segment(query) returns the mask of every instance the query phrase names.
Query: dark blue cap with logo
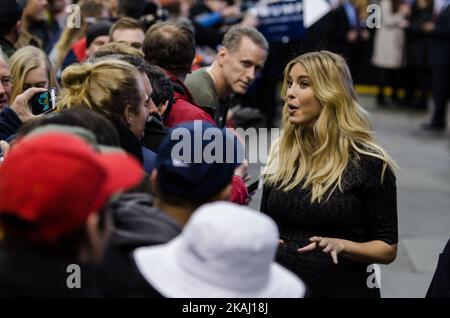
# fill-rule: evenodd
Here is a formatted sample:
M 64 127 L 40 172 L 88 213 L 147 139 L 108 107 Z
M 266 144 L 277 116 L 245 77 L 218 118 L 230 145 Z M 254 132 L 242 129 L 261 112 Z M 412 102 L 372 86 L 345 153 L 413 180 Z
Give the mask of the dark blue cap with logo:
M 244 160 L 244 149 L 234 133 L 225 129 L 221 129 L 202 121 L 184 123 L 173 128 L 163 141 L 158 151 L 155 167 L 158 172 L 158 183 L 161 191 L 189 201 L 201 201 L 209 199 L 230 184 L 234 171 Z

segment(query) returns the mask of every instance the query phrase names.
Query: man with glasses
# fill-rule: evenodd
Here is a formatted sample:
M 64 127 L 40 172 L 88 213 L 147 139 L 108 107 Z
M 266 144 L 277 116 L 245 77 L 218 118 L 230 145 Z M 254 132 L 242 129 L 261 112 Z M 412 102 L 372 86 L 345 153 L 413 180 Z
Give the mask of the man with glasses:
M 8 65 L 5 60 L 3 56 L 1 50 L 0 53 L 0 111 L 2 111 L 8 104 L 9 99 L 11 94 L 12 86 L 12 82 L 10 74 Z

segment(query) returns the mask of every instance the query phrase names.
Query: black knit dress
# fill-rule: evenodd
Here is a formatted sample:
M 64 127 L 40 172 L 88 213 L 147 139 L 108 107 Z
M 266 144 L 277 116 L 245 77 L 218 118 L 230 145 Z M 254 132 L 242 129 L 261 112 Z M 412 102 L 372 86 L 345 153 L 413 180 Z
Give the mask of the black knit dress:
M 318 250 L 303 254 L 299 254 L 295 250 L 310 243 L 309 238 L 315 236 L 338 238 L 359 242 L 366 242 L 374 240 L 381 240 L 391 245 L 397 243 L 398 239 L 396 189 L 396 180 L 391 170 L 387 167 L 384 176 L 383 185 L 381 181 L 382 161 L 371 156 L 361 155 L 359 160 L 354 156 L 347 166 L 342 179 L 342 193 L 338 187 L 326 202 L 311 204 L 311 195 L 309 190 L 302 190 L 300 185 L 290 191 L 286 192 L 265 185 L 261 203 L 261 211 L 273 218 L 279 227 L 281 237 L 287 244 L 281 244 L 277 253 L 277 261 L 295 273 L 304 281 L 308 288 L 308 297 L 380 297 L 380 288 L 370 288 L 374 285 L 366 283 L 374 281 L 369 277 L 374 271 L 368 269 L 369 264 L 355 262 L 338 255 L 338 265 L 334 264 L 330 255 Z

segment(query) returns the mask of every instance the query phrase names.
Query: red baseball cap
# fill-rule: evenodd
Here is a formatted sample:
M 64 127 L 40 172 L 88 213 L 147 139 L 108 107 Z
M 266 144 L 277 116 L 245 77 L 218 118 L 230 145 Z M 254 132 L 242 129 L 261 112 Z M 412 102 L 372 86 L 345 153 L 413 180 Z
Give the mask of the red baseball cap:
M 0 168 L 0 215 L 10 215 L 34 225 L 37 230 L 37 239 L 47 242 L 57 242 L 61 237 L 71 233 L 83 227 L 89 215 L 98 211 L 105 205 L 112 195 L 128 189 L 142 181 L 144 174 L 140 163 L 130 156 L 121 151 L 98 152 L 81 137 L 69 133 L 53 132 L 27 136 L 19 140 L 11 149 Z

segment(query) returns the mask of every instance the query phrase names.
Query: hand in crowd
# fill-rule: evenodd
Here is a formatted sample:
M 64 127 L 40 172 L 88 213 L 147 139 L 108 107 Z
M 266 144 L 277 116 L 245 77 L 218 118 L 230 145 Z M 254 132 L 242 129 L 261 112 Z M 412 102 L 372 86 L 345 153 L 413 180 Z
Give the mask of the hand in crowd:
M 417 7 L 420 9 L 425 9 L 427 8 L 429 4 L 428 5 L 428 1 L 424 0 L 419 0 L 415 3 L 417 3 Z
M 435 23 L 430 21 L 423 24 L 423 29 L 426 33 L 430 33 L 430 32 L 434 31 L 435 27 Z
M 10 148 L 9 142 L 8 144 L 6 141 L 2 140 L 0 140 L 0 147 L 1 155 L 4 159 L 6 157 L 8 152 Z
M 409 21 L 407 20 L 401 20 L 399 23 L 399 27 L 405 29 L 409 27 L 410 25 Z
M 47 90 L 44 88 L 33 87 L 26 90 L 26 91 L 21 94 L 17 96 L 13 103 L 12 102 L 11 108 L 16 114 L 22 122 L 26 122 L 34 118 L 39 117 L 37 116 L 32 114 L 32 113 L 28 104 L 29 99 L 34 95 L 38 93 L 44 92 Z
M 245 159 L 241 165 L 240 165 L 235 169 L 234 174 L 241 177 L 244 181 L 244 182 L 248 181 L 250 177 L 248 175 L 248 167 L 249 167 L 247 158 Z
M 228 122 L 232 120 L 234 115 L 234 112 L 232 110 L 228 110 L 227 115 L 227 116 L 226 122 Z
M 365 41 L 369 40 L 370 36 L 370 34 L 368 30 L 364 29 L 363 31 L 362 29 L 361 36 L 362 40 Z
M 259 23 L 259 19 L 253 14 L 248 12 L 244 15 L 243 20 L 238 24 L 245 27 L 258 27 Z
M 223 17 L 230 18 L 238 18 L 242 16 L 242 13 L 239 7 L 237 6 L 227 6 L 220 10 L 220 12 Z
M 322 249 L 324 253 L 330 253 L 334 264 L 338 264 L 338 258 L 337 256 L 345 250 L 345 246 L 342 239 L 332 238 L 327 238 L 315 236 L 310 238 L 311 243 L 308 245 L 298 249 L 297 252 L 300 253 L 304 253 L 312 251 L 316 249 Z
M 411 8 L 409 4 L 401 4 L 399 7 L 399 12 L 405 16 L 406 17 L 410 15 L 411 13 Z
M 347 40 L 349 43 L 353 43 L 357 41 L 358 35 L 357 31 L 355 30 L 350 30 L 347 34 Z

